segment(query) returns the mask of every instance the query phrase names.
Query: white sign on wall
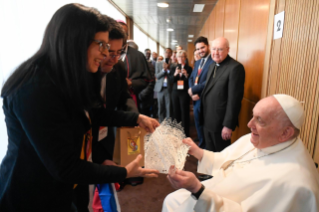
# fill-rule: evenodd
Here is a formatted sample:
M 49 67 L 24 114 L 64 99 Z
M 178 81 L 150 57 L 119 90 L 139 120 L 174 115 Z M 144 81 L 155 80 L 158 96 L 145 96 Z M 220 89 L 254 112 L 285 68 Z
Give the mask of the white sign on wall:
M 284 16 L 285 12 L 283 10 L 283 12 L 276 14 L 274 20 L 274 40 L 282 37 L 283 33 L 284 21 Z

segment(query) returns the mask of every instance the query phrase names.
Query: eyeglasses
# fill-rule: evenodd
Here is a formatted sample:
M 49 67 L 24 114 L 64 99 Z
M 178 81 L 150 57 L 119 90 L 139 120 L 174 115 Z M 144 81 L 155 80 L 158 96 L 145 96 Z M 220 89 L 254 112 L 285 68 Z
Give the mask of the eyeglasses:
M 211 50 L 213 51 L 222 52 L 225 50 L 222 48 L 212 48 Z
M 109 50 L 110 50 L 111 45 L 107 43 L 101 42 L 103 41 L 95 40 L 93 38 L 94 43 L 95 41 L 99 46 L 99 51 L 102 52 L 106 50 L 106 49 Z
M 123 53 L 123 51 L 120 51 L 119 53 L 118 51 L 116 55 L 115 52 L 109 52 L 109 56 L 113 59 L 117 57 L 120 57 Z

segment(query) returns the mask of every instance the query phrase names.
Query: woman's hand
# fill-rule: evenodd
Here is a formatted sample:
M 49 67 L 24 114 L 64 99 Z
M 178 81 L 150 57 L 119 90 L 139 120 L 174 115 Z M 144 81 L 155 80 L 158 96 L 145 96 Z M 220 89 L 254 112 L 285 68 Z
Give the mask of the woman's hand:
M 188 74 L 186 70 L 184 69 L 182 69 L 182 74 L 187 78 L 188 78 Z
M 174 76 L 176 76 L 181 73 L 181 69 L 177 66 L 175 70 Z
M 127 175 L 126 178 L 137 177 L 158 177 L 159 171 L 154 169 L 145 169 L 140 166 L 139 163 L 141 161 L 142 157 L 142 155 L 138 155 L 135 160 L 134 160 L 125 167 L 127 171 Z

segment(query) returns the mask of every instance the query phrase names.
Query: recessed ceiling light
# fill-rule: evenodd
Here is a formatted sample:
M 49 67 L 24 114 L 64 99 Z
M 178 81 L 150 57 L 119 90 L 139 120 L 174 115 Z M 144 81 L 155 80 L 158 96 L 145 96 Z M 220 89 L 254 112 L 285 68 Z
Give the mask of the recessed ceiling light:
M 204 8 L 205 4 L 194 4 L 193 12 L 202 12 Z
M 188 40 L 188 42 L 192 42 L 192 40 Z
M 157 6 L 162 8 L 166 8 L 169 7 L 169 4 L 164 2 L 160 3 L 157 3 Z
M 193 38 L 195 36 L 193 35 L 188 35 L 189 38 Z
M 168 23 L 171 21 L 168 17 L 166 20 L 167 24 Z
M 168 28 L 167 31 L 174 31 L 174 29 L 170 28 Z

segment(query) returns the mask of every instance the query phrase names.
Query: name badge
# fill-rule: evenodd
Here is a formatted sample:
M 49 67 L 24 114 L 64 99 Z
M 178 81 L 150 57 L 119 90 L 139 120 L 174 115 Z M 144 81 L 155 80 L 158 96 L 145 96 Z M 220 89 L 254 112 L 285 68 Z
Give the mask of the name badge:
M 194 85 L 197 85 L 198 83 L 199 78 L 200 77 L 196 76 Z
M 99 129 L 98 142 L 99 142 L 103 139 L 107 137 L 108 133 L 108 127 L 102 126 L 101 125 Z
M 167 87 L 167 79 L 166 75 L 163 82 L 163 86 L 166 87 Z
M 183 90 L 184 88 L 184 81 L 182 80 L 178 80 L 177 83 L 177 89 L 179 90 Z

